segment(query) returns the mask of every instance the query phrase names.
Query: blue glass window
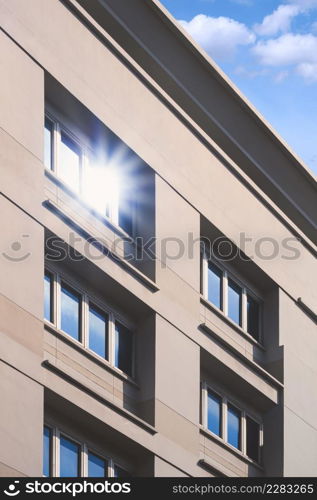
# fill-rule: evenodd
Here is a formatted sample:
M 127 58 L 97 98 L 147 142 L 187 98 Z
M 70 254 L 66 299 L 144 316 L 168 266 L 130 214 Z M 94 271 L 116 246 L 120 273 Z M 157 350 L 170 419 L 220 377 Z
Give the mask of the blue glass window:
M 90 304 L 89 311 L 89 348 L 97 354 L 103 358 L 108 359 L 108 319 L 107 315 L 103 313 L 96 308 Z
M 63 436 L 60 436 L 60 477 L 80 477 L 80 447 L 78 444 Z
M 45 118 L 44 135 L 44 164 L 47 169 L 52 170 L 53 168 L 52 156 L 53 132 L 53 124 L 49 119 Z
M 80 341 L 80 321 L 81 303 L 81 299 L 80 295 L 69 287 L 68 285 L 62 284 L 61 289 L 61 329 L 75 339 Z
M 52 322 L 53 318 L 52 296 L 53 284 L 53 278 L 51 273 L 47 272 L 45 272 L 44 279 L 44 318 L 48 321 Z
M 51 469 L 52 447 L 51 449 L 52 443 L 52 431 L 49 427 L 45 426 L 44 425 L 43 440 L 43 475 L 47 477 L 51 477 Z
M 128 375 L 132 375 L 132 369 L 133 347 L 133 334 L 123 325 L 117 322 L 116 321 L 115 330 L 115 366 L 121 370 Z
M 259 424 L 249 417 L 247 415 L 246 422 L 246 449 L 248 457 L 257 462 L 260 462 L 260 428 Z
M 249 294 L 247 297 L 247 330 L 250 335 L 256 340 L 259 340 L 259 306 L 258 302 L 253 299 Z
M 119 466 L 115 465 L 114 468 L 114 477 L 119 478 L 130 478 L 131 476 L 131 474 L 127 471 Z
M 208 264 L 208 300 L 213 304 L 220 309 L 222 308 L 222 273 L 220 269 L 212 263 L 210 261 Z
M 61 134 L 60 152 L 59 161 L 59 175 L 64 182 L 74 191 L 78 192 L 80 187 L 80 177 L 81 155 L 79 146 L 67 135 L 63 131 Z
M 228 443 L 235 447 L 235 448 L 240 449 L 241 445 L 241 412 L 233 406 L 229 404 L 227 414 L 227 439 Z
M 207 415 L 208 420 L 207 424 L 209 430 L 218 436 L 221 436 L 221 423 L 222 411 L 221 409 L 222 405 L 222 401 L 220 397 L 212 392 L 208 390 L 208 417 Z
M 88 477 L 107 477 L 107 461 L 92 453 L 92 452 L 88 452 Z
M 241 320 L 241 310 L 242 292 L 241 288 L 237 285 L 233 281 L 229 279 L 228 282 L 228 317 L 236 323 L 241 326 L 242 321 Z
M 91 152 L 85 162 L 83 173 L 84 174 L 83 183 L 83 197 L 87 204 L 97 212 L 103 216 L 109 216 L 109 196 L 116 194 L 112 190 L 112 186 L 108 186 L 107 169 L 105 163 L 103 162 L 92 153 Z

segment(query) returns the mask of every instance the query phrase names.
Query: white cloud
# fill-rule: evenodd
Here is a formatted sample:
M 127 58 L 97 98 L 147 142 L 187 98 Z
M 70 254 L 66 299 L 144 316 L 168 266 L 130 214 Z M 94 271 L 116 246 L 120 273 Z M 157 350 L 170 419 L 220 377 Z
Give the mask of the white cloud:
M 295 34 L 289 33 L 283 35 L 278 38 L 264 41 L 260 41 L 252 48 L 252 52 L 256 55 L 260 63 L 267 66 L 283 66 L 300 64 L 304 62 L 317 62 L 317 37 L 311 34 Z
M 283 35 L 278 38 L 258 42 L 252 49 L 253 54 L 257 57 L 259 63 L 265 66 L 294 68 L 296 73 L 310 83 L 317 82 L 317 37 L 312 34 L 295 34 L 289 33 Z
M 288 3 L 290 3 L 298 6 L 304 11 L 317 7 L 317 0 L 288 0 Z
M 220 59 L 229 59 L 234 55 L 236 48 L 240 45 L 248 45 L 254 43 L 256 38 L 254 34 L 243 24 L 228 17 L 220 17 L 216 18 L 207 16 L 203 14 L 198 14 L 188 22 L 180 20 L 179 22 L 190 35 L 195 39 L 197 43 L 209 53 L 212 57 Z
M 274 78 L 275 83 L 281 83 L 288 77 L 289 73 L 290 72 L 286 70 L 282 70 L 277 73 Z
M 235 68 L 235 74 L 251 79 L 261 76 L 263 76 L 267 75 L 268 71 L 265 67 L 259 70 L 249 69 L 242 65 L 240 65 Z
M 253 0 L 231 0 L 232 3 L 235 3 L 241 5 L 251 6 L 253 4 Z
M 264 17 L 262 23 L 254 25 L 254 29 L 256 33 L 262 36 L 272 36 L 281 33 L 290 31 L 291 25 L 293 18 L 308 11 L 317 7 L 317 0 L 286 0 L 287 3 L 281 4 L 270 14 Z
M 307 63 L 302 63 L 297 66 L 296 71 L 297 73 L 310 83 L 317 82 L 317 62 L 315 63 L 309 63 L 305 62 Z
M 298 15 L 302 11 L 298 5 L 281 5 L 271 14 L 266 16 L 263 20 L 261 24 L 257 24 L 254 28 L 256 32 L 260 35 L 265 36 L 271 36 L 281 32 L 285 32 L 289 31 L 291 24 L 292 19 Z

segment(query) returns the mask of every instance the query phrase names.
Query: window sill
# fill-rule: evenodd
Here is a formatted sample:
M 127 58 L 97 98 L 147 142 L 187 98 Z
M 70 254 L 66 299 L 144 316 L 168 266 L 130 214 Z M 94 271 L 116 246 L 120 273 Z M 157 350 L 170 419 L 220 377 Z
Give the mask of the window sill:
M 81 199 L 79 195 L 71 189 L 62 181 L 58 178 L 54 172 L 49 170 L 45 167 L 44 171 L 46 176 L 55 184 L 59 187 L 66 193 L 79 203 L 79 205 L 90 215 L 91 215 L 100 221 L 106 226 L 112 230 L 119 236 L 130 241 L 135 244 L 133 236 L 129 235 L 127 232 L 114 222 L 108 217 L 101 214 L 95 210 Z
M 134 414 L 124 408 L 105 398 L 101 396 L 93 390 L 88 387 L 75 379 L 63 370 L 51 363 L 49 360 L 45 359 L 42 363 L 42 366 L 48 370 L 56 374 L 71 384 L 87 394 L 126 418 L 152 435 L 156 435 L 157 431 L 154 427 Z
M 264 470 L 263 466 L 249 458 L 249 457 L 245 455 L 239 450 L 227 443 L 221 438 L 217 436 L 207 429 L 205 428 L 201 425 L 200 428 L 200 433 L 204 435 L 206 437 L 212 440 L 224 448 L 228 451 L 232 453 L 242 460 L 248 464 L 250 464 L 257 468 L 263 472 Z
M 71 346 L 82 354 L 86 357 L 111 373 L 115 376 L 128 383 L 133 386 L 139 390 L 140 388 L 136 381 L 131 377 L 123 372 L 119 369 L 113 366 L 106 360 L 91 351 L 87 349 L 78 341 L 74 339 L 68 335 L 51 323 L 44 319 L 44 328 L 64 342 Z
M 213 312 L 231 327 L 235 329 L 240 335 L 263 351 L 265 351 L 265 346 L 264 348 L 263 344 L 256 340 L 248 333 L 244 330 L 238 325 L 229 318 L 219 309 L 201 295 L 200 298 L 200 302 L 206 307 Z
M 267 380 L 269 384 L 276 388 L 283 389 L 284 387 L 283 383 L 278 380 L 267 371 L 260 365 L 247 357 L 242 353 L 234 347 L 233 348 L 232 344 L 225 340 L 219 335 L 214 332 L 206 323 L 200 323 L 199 328 L 209 335 L 211 336 L 221 343 L 238 358 L 242 360 L 246 364 L 250 366 L 253 370 Z
M 94 245 L 104 255 L 108 257 L 127 271 L 131 275 L 153 292 L 157 292 L 159 289 L 158 285 L 121 256 L 115 253 L 105 244 L 96 237 L 89 233 L 87 231 L 81 224 L 74 220 L 69 212 L 62 207 L 60 207 L 50 199 L 48 199 L 43 202 L 43 206 L 49 210 L 62 220 L 66 224 L 73 229 L 92 245 Z

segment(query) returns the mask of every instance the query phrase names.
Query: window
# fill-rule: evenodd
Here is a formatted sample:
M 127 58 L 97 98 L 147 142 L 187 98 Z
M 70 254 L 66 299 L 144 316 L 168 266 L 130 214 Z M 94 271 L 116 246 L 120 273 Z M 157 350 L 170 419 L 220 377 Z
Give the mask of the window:
M 110 365 L 120 370 L 129 376 L 133 377 L 134 341 L 134 334 L 128 320 L 125 325 L 126 320 L 120 316 L 120 321 L 117 320 L 117 314 L 95 297 L 92 302 L 87 294 L 75 285 L 71 285 L 68 280 L 52 270 L 46 270 L 44 276 L 44 319 L 50 322 L 63 332 L 82 344 L 82 346 L 104 360 L 108 361 Z
M 260 321 L 259 305 L 257 301 L 255 301 L 248 293 L 247 300 L 247 330 L 250 335 L 256 340 L 259 340 L 259 319 Z
M 218 309 L 222 311 L 230 320 L 241 328 L 258 342 L 261 340 L 261 312 L 260 301 L 255 298 L 254 294 L 249 291 L 246 287 L 239 283 L 239 280 L 231 276 L 226 269 L 222 269 L 220 265 L 216 265 L 203 254 L 202 261 L 202 277 L 201 284 L 203 297 L 210 303 Z
M 114 468 L 114 477 L 117 478 L 131 478 L 131 474 L 127 471 L 121 467 L 117 465 L 115 465 Z
M 227 439 L 229 444 L 238 449 L 242 448 L 241 447 L 241 412 L 231 405 L 228 405 L 227 418 Z
M 213 392 L 208 391 L 208 421 L 207 425 L 209 430 L 218 436 L 221 436 L 221 420 L 222 402 L 220 396 L 219 396 Z
M 63 132 L 61 134 L 60 159 L 59 157 L 59 175 L 62 180 L 75 192 L 79 192 L 80 184 L 81 153 L 78 145 L 69 137 Z
M 233 321 L 241 326 L 241 304 L 242 292 L 241 288 L 237 285 L 230 279 L 228 281 L 228 317 Z
M 205 429 L 245 455 L 255 462 L 260 463 L 261 459 L 261 452 L 263 436 L 263 425 L 249 415 L 245 410 L 238 408 L 236 404 L 232 404 L 225 395 L 215 391 L 208 387 L 205 381 L 202 385 L 202 424 Z
M 49 114 L 45 117 L 44 134 L 44 164 L 47 170 L 51 171 L 78 197 L 95 212 L 111 220 L 112 224 L 119 225 L 128 235 L 133 235 L 133 226 L 135 202 L 133 183 L 129 183 L 127 174 L 123 175 L 121 165 L 127 166 L 136 165 L 135 156 L 123 142 L 110 140 L 106 144 L 98 144 L 98 151 L 92 151 L 93 146 L 88 146 L 89 140 L 83 137 L 77 137 L 55 118 Z
M 115 330 L 115 366 L 124 372 L 130 375 L 132 374 L 132 336 L 130 331 L 123 325 L 117 322 L 116 321 Z
M 216 267 L 213 263 L 209 262 L 208 265 L 208 300 L 221 310 L 222 307 L 222 273 L 220 269 Z
M 107 468 L 108 468 L 106 460 L 89 451 L 88 454 L 88 477 L 107 477 Z
M 91 155 L 86 158 L 86 161 L 84 170 L 83 191 L 83 197 L 86 203 L 89 205 L 101 215 L 111 218 L 116 219 L 116 209 L 111 210 L 111 203 L 109 199 L 109 194 L 115 199 L 115 193 L 110 193 L 111 188 L 109 184 L 113 183 L 115 192 L 117 189 L 117 184 L 114 179 L 107 179 L 107 169 L 102 165 Z
M 45 272 L 44 279 L 44 318 L 48 321 L 53 322 L 52 293 L 52 283 L 53 285 L 52 277 L 51 273 L 47 272 Z
M 59 429 L 44 425 L 43 436 L 44 436 L 43 447 L 43 475 L 47 477 L 123 477 L 131 477 L 128 471 L 114 462 L 112 458 L 104 456 L 91 450 L 85 443 L 79 442 L 72 438 L 62 433 Z M 52 460 L 53 455 L 57 460 Z
M 73 290 L 66 284 L 62 284 L 61 289 L 61 329 L 75 339 L 80 341 L 80 307 L 81 303 L 79 294 Z
M 60 477 L 80 477 L 80 445 L 62 435 L 60 438 Z
M 127 234 L 132 235 L 133 233 L 133 215 L 135 207 L 134 201 L 130 200 L 124 200 L 122 208 L 120 208 L 118 216 L 119 216 L 119 225 Z M 120 200 L 122 203 L 122 198 Z
M 54 126 L 52 122 L 47 118 L 45 118 L 44 133 L 44 164 L 47 169 L 52 170 L 53 168 L 53 130 Z
M 49 477 L 51 476 L 52 464 L 52 431 L 50 427 L 44 426 L 43 437 L 43 476 Z
M 208 414 L 207 419 L 208 417 L 207 425 L 209 430 L 215 434 L 220 437 L 221 435 L 221 422 L 222 402 L 220 397 L 214 393 L 209 390 L 208 393 Z
M 89 308 L 89 349 L 90 349 L 103 358 L 108 359 L 108 322 L 107 315 L 100 311 L 94 306 L 90 305 Z
M 260 462 L 261 459 L 260 454 L 260 426 L 258 423 L 248 416 L 246 418 L 246 453 L 248 457 L 257 462 Z

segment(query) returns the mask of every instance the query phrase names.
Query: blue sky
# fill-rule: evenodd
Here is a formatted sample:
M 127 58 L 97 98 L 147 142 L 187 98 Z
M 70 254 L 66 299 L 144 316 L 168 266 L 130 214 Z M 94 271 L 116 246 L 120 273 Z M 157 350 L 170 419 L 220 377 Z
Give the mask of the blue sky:
M 160 0 L 171 13 L 208 53 L 302 159 L 310 169 L 317 173 L 317 0 Z

